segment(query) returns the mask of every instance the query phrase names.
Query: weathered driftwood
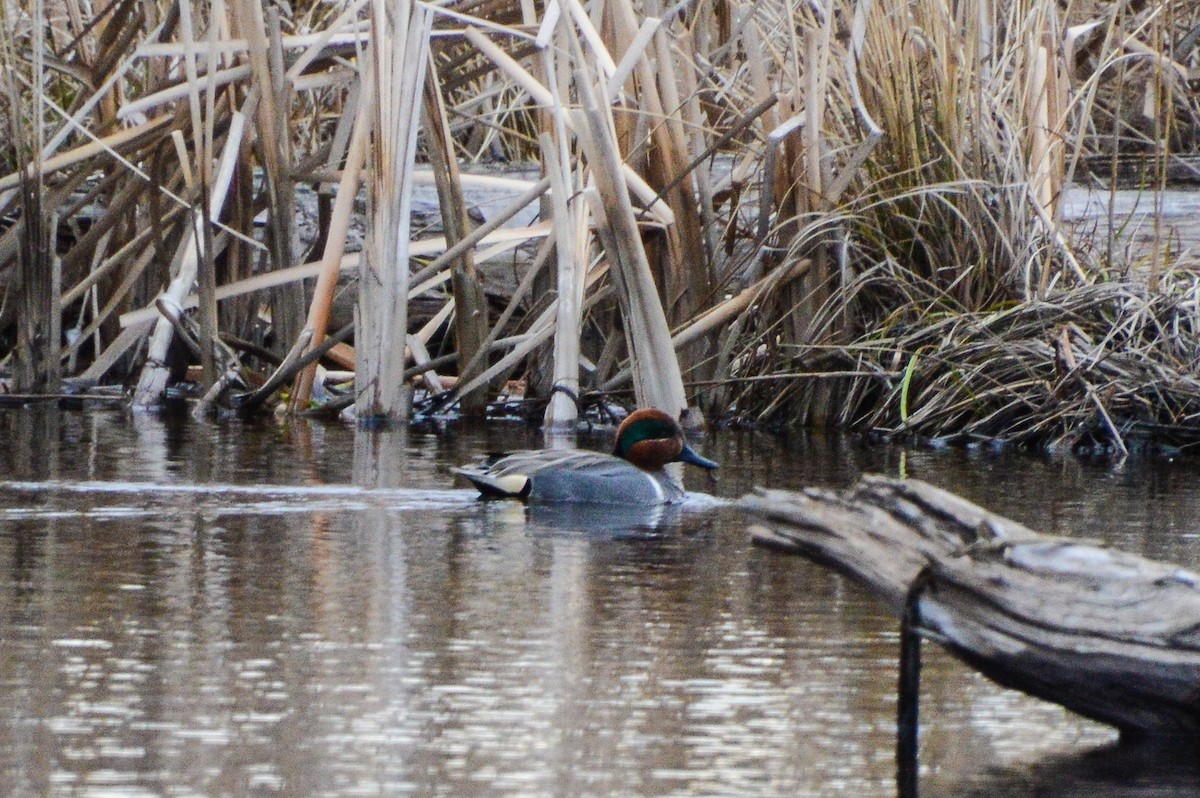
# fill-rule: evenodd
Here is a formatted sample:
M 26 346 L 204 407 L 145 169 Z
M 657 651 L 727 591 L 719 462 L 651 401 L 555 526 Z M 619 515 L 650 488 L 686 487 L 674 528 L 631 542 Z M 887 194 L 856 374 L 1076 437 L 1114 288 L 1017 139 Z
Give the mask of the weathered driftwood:
M 845 492 L 809 489 L 802 492 L 762 491 L 741 501 L 741 507 L 764 522 L 752 529 L 755 542 L 829 563 L 865 584 L 899 614 L 909 590 L 920 577 L 916 595 L 917 630 L 993 680 L 1117 728 L 1132 737 L 1200 737 L 1200 575 L 1087 541 L 1042 535 L 943 490 L 915 480 L 867 477 Z

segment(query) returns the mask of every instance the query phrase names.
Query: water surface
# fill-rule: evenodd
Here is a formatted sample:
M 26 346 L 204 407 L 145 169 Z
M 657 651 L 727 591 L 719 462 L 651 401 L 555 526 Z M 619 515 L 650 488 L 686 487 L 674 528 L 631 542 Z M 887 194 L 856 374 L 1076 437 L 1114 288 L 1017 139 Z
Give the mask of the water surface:
M 0 794 L 21 796 L 258 795 L 735 796 L 892 795 L 897 623 L 856 585 L 809 562 L 752 548 L 736 510 L 703 495 L 658 516 L 537 511 L 509 502 L 480 502 L 447 471 L 483 451 L 542 445 L 539 433 L 516 426 L 370 432 L 339 425 L 205 424 L 167 417 L 35 408 L 0 412 L 0 739 Z M 1199 567 L 1195 523 L 1200 472 L 1194 462 L 1089 463 L 974 451 L 908 451 L 822 436 L 783 438 L 722 431 L 696 445 L 723 465 L 717 483 L 689 473 L 689 490 L 735 499 L 755 486 L 849 485 L 863 471 L 920 476 L 1045 531 L 1099 538 L 1134 551 Z M 1113 747 L 1112 731 L 991 684 L 928 646 L 923 685 L 922 788 L 929 795 L 1200 795 L 1195 764 Z M 600 432 L 579 442 L 601 449 L 609 440 Z

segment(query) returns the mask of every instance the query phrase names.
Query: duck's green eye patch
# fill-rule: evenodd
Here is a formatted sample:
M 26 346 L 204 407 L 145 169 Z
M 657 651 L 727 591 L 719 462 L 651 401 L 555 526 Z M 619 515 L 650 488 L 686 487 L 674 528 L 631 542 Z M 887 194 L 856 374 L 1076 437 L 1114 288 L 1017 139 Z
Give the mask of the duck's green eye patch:
M 657 419 L 646 419 L 632 425 L 624 431 L 617 443 L 617 454 L 626 454 L 636 443 L 647 440 L 655 440 L 670 439 L 676 435 L 676 428 L 674 424 Z

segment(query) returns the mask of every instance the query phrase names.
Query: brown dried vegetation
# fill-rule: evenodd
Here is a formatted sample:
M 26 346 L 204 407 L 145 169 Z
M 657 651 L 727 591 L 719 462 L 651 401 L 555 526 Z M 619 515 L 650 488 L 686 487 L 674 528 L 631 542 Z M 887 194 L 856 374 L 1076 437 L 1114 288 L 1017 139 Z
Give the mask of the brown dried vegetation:
M 957 434 L 1071 446 L 1097 440 L 1120 451 L 1130 431 L 1194 428 L 1195 282 L 1163 241 L 1132 271 L 1062 220 L 1062 194 L 1068 184 L 1132 179 L 1150 190 L 1192 173 L 1200 142 L 1200 9 L 1188 0 L 1094 2 L 863 0 L 643 4 L 478 0 L 435 6 L 391 0 L 265 6 L 254 2 L 23 0 L 4 4 L 0 40 L 0 164 L 0 350 L 7 389 L 21 395 L 121 386 L 141 406 L 188 387 L 201 411 L 224 406 L 250 412 L 288 395 L 292 411 L 357 404 L 360 417 L 404 417 L 409 379 L 440 405 L 494 400 L 519 376 L 552 424 L 570 423 L 584 400 L 631 390 L 636 402 L 760 422 L 852 425 L 927 436 Z M 544 179 L 506 178 L 512 199 L 481 226 L 468 212 L 479 164 L 532 161 Z M 413 228 L 413 182 L 436 184 L 441 232 Z M 346 289 L 358 297 L 357 325 L 338 307 Z M 349 377 L 357 387 L 331 399 L 323 386 Z M 534 202 L 543 221 L 509 220 Z

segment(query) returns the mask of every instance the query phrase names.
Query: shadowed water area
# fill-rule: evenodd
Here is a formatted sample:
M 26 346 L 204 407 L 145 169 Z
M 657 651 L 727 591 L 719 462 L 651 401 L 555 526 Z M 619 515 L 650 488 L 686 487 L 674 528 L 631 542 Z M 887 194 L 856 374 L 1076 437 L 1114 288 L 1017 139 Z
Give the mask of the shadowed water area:
M 541 511 L 510 502 L 480 502 L 447 471 L 485 451 L 543 445 L 540 433 L 516 426 L 370 432 L 339 425 L 204 424 L 168 417 L 34 408 L 0 413 L 0 795 L 260 795 L 701 796 L 892 795 L 898 623 L 856 585 L 812 563 L 752 548 L 738 512 L 704 496 L 661 514 Z M 723 465 L 716 483 L 689 472 L 688 489 L 735 499 L 755 486 L 846 485 L 865 471 L 921 477 L 1044 531 L 1087 536 L 1196 568 L 1200 465 L 1193 461 L 1099 464 L 973 450 L 920 451 L 868 446 L 846 438 L 720 432 L 695 445 Z M 927 645 L 922 700 L 922 795 L 1200 795 L 1200 773 L 1192 757 L 1117 748 L 1113 731 L 991 684 Z M 612 431 L 580 438 L 580 445 L 607 448 Z

